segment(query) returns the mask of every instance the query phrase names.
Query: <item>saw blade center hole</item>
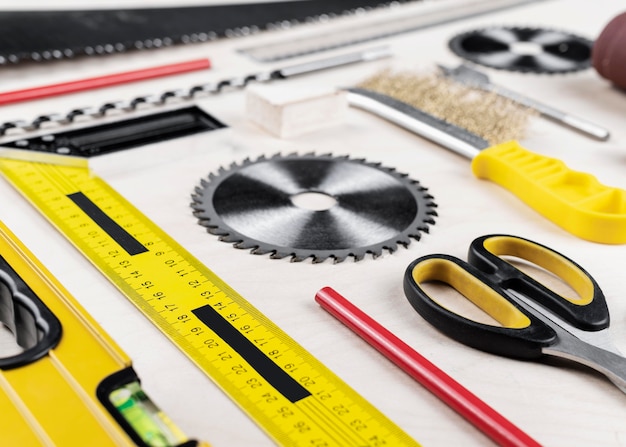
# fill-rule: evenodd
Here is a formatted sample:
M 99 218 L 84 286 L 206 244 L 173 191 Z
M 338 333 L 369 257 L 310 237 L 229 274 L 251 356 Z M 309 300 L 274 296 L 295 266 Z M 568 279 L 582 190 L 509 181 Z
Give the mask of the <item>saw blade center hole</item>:
M 324 211 L 328 210 L 337 204 L 337 200 L 333 197 L 325 193 L 319 192 L 309 191 L 295 194 L 290 197 L 291 202 L 297 207 L 314 211 Z
M 527 42 L 521 41 L 523 42 L 515 42 L 511 43 L 509 47 L 511 51 L 515 54 L 523 56 L 529 56 L 538 55 L 543 53 L 543 47 L 537 43 L 531 42 Z

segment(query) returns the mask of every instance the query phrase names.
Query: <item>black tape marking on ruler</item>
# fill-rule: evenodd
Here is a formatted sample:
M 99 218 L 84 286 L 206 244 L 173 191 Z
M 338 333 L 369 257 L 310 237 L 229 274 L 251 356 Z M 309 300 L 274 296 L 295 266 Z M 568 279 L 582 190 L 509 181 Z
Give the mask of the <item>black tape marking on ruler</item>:
M 194 315 L 213 331 L 236 351 L 262 376 L 278 391 L 293 404 L 311 395 L 311 393 L 290 376 L 274 362 L 255 346 L 209 305 L 207 305 L 191 311 Z
M 275 325 L 99 178 L 92 175 L 89 169 L 0 159 L 0 171 L 15 186 L 148 318 L 281 446 L 337 445 L 358 447 L 387 445 L 418 447 L 418 443 L 364 399 Z M 101 219 L 100 212 L 105 212 L 124 229 L 128 229 L 147 250 L 133 255 L 122 249 L 111 249 L 108 242 L 115 242 L 119 235 L 111 237 L 108 219 Z M 88 212 L 76 204 L 76 198 Z
M 99 226 L 131 256 L 143 253 L 149 250 L 105 213 L 82 192 L 75 192 L 66 196 L 71 200 L 88 216 Z

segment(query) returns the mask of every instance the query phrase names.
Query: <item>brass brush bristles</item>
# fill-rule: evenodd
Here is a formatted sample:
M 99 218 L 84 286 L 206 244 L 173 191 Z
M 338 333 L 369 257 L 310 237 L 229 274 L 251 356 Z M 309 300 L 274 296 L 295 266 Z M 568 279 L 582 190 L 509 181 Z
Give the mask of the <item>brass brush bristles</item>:
M 359 87 L 381 93 L 406 103 L 429 114 L 481 136 L 492 145 L 512 140 L 520 140 L 524 135 L 530 117 L 536 115 L 534 111 L 496 94 L 462 85 L 432 73 L 420 73 L 405 71 L 394 71 L 387 69 L 372 76 L 358 85 Z

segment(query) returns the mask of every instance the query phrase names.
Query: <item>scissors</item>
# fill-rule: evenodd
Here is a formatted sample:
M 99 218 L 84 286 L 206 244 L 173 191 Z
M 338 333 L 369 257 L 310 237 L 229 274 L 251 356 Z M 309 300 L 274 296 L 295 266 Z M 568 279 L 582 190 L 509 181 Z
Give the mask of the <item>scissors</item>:
M 626 359 L 613 344 L 608 333 L 610 321 L 608 309 L 604 295 L 593 277 L 573 260 L 541 244 L 516 236 L 493 234 L 479 237 L 471 243 L 468 254 L 468 262 L 446 254 L 434 254 L 421 257 L 409 264 L 404 277 L 404 292 L 409 302 L 421 316 L 446 335 L 468 346 L 499 355 L 528 360 L 536 360 L 545 355 L 561 357 L 586 365 L 605 375 L 621 390 L 626 393 Z M 486 324 L 469 319 L 446 308 L 433 299 L 421 286 L 428 281 L 438 282 L 451 287 L 496 320 L 501 326 Z M 550 289 L 513 265 L 514 260 L 523 260 L 540 267 L 557 276 L 576 292 L 577 297 L 564 296 Z

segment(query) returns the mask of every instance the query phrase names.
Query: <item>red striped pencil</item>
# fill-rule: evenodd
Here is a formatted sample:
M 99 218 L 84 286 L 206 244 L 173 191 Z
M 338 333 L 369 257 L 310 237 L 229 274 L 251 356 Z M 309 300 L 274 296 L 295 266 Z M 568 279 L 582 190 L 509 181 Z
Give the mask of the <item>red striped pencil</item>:
M 189 61 L 106 75 L 78 80 L 1 93 L 0 94 L 0 105 L 4 105 L 19 102 L 38 99 L 65 94 L 95 89 L 171 75 L 210 68 L 211 64 L 209 59 L 204 58 Z
M 495 442 L 504 447 L 539 447 L 540 444 L 436 366 L 358 308 L 330 287 L 326 287 L 317 292 L 315 299 L 322 307 L 351 329 L 436 396 L 470 422 Z

